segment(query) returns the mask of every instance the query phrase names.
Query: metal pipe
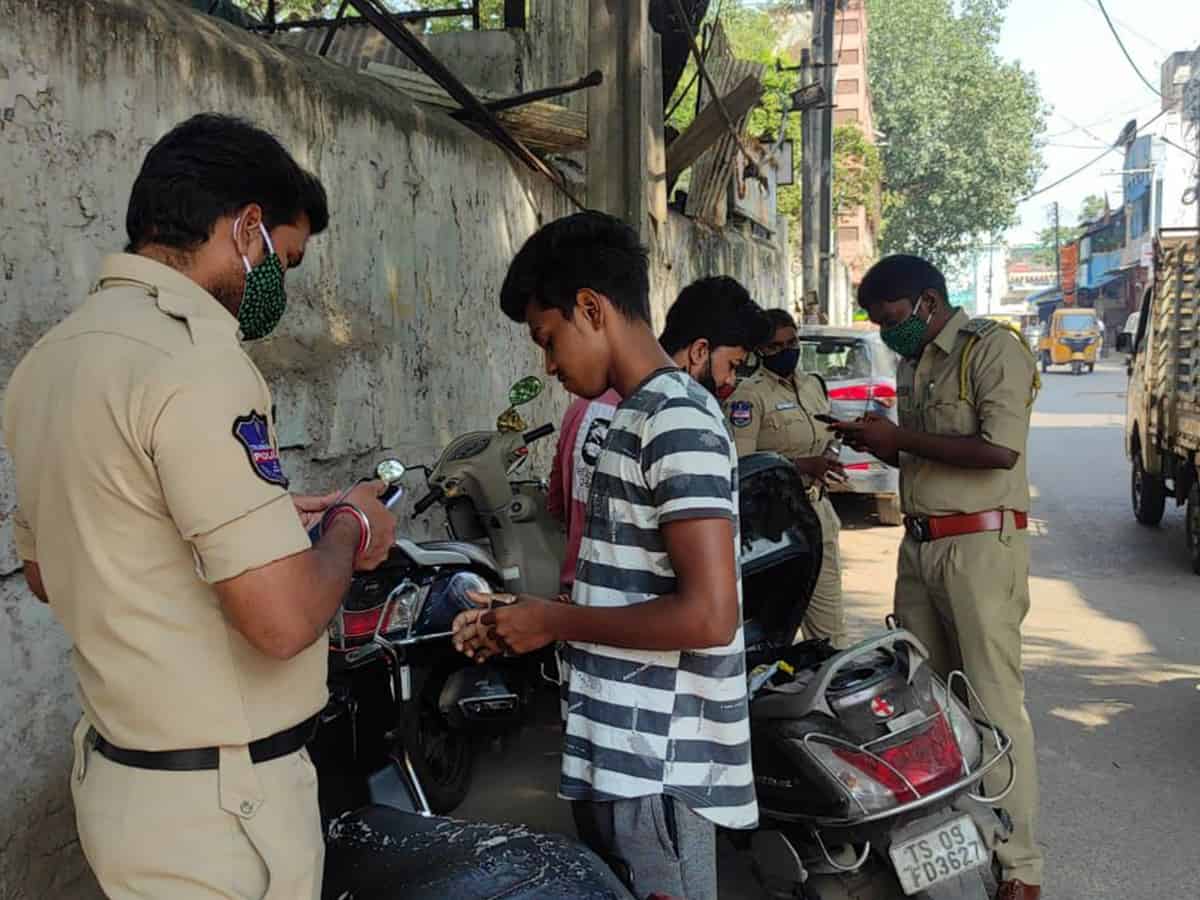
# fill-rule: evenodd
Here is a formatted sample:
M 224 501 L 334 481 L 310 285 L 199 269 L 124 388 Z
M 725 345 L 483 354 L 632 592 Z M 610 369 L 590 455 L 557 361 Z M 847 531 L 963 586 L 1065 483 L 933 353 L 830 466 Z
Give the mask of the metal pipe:
M 348 0 L 342 0 L 337 13 L 333 24 L 327 31 L 318 50 L 318 55 L 324 57 L 328 52 L 336 35 L 340 28 L 344 20 L 344 15 L 348 5 Z
M 388 17 L 398 22 L 414 22 L 442 18 L 464 18 L 472 14 L 469 7 L 387 13 Z M 336 20 L 322 17 L 281 23 L 273 27 L 267 24 L 247 26 L 247 30 L 254 32 L 267 32 L 287 30 L 324 28 L 335 24 Z M 365 18 L 355 17 L 346 19 L 341 24 L 360 26 L 372 24 Z
M 498 112 L 517 107 L 541 100 L 552 98 L 602 84 L 603 76 L 601 70 L 595 70 L 582 78 L 567 84 L 540 89 L 485 103 L 484 107 L 492 112 Z M 452 112 L 453 117 L 462 120 L 471 118 L 465 109 Z
M 561 175 L 552 170 L 521 141 L 510 133 L 474 95 L 424 44 L 380 7 L 377 0 L 350 0 L 351 4 L 394 45 L 404 53 L 468 112 L 476 125 L 519 160 L 533 170 L 542 174 L 579 209 L 585 208 L 567 188 Z

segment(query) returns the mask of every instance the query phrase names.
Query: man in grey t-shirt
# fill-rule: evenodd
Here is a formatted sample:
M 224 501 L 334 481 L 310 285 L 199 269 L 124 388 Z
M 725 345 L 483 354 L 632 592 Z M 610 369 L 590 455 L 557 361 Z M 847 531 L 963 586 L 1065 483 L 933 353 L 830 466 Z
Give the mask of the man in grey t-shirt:
M 646 256 L 632 228 L 609 216 L 588 211 L 553 223 L 532 236 L 511 264 L 500 300 L 510 318 L 528 323 L 532 337 L 546 353 L 547 370 L 580 397 L 597 397 L 612 387 L 624 398 L 611 423 L 593 477 L 572 604 L 525 596 L 499 610 L 463 612 L 455 622 L 455 646 L 479 659 L 498 652 L 526 653 L 557 640 L 566 642 L 568 669 L 567 717 L 560 795 L 572 800 L 580 835 L 624 877 L 639 898 L 658 891 L 699 900 L 716 897 L 715 827 L 750 828 L 756 824 L 737 566 L 736 456 L 716 398 L 679 367 L 724 381 L 746 351 L 703 335 L 681 343 L 677 360 L 667 355 L 650 328 Z

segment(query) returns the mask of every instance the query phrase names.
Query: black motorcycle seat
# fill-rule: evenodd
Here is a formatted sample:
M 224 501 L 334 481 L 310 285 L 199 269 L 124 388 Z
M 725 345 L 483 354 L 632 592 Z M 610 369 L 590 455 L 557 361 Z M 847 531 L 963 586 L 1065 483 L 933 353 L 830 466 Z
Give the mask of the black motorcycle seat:
M 382 806 L 371 806 L 341 816 L 330 824 L 327 834 L 325 872 L 322 900 L 537 900 L 576 898 L 583 900 L 630 900 L 630 896 L 609 868 L 587 848 L 565 836 L 536 833 L 517 825 L 471 823 L 440 817 L 426 817 Z

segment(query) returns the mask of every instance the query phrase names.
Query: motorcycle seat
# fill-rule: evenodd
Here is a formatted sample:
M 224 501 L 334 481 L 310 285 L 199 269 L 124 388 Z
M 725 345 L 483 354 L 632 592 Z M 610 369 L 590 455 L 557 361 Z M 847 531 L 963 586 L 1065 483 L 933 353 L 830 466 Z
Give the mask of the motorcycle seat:
M 475 544 L 459 541 L 422 541 L 419 546 L 424 550 L 436 552 L 454 552 L 459 553 L 466 557 L 473 565 L 484 568 L 499 577 L 500 571 L 499 565 L 489 552 Z
M 325 871 L 322 900 L 498 900 L 548 900 L 552 898 L 580 898 L 584 900 L 629 900 L 630 895 L 605 864 L 587 848 L 565 836 L 536 833 L 521 826 L 466 822 L 440 817 L 427 817 L 383 806 L 370 806 L 338 817 L 327 829 Z

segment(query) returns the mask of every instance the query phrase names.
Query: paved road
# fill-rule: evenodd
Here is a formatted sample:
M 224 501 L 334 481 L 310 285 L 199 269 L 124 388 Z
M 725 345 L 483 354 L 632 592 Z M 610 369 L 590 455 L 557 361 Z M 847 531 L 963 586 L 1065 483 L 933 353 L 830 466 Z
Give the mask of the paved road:
M 1145 529 L 1134 523 L 1128 502 L 1128 469 L 1122 450 L 1124 371 L 1112 364 L 1082 378 L 1051 372 L 1036 406 L 1030 443 L 1030 475 L 1034 490 L 1032 607 L 1025 634 L 1028 703 L 1037 733 L 1042 786 L 1042 840 L 1048 860 L 1044 896 L 1049 900 L 1177 900 L 1200 897 L 1200 640 L 1200 580 L 1187 566 L 1181 512 L 1171 509 L 1161 529 Z M 479 769 L 475 788 L 458 814 L 572 832 L 569 810 L 553 796 L 558 767 L 556 727 L 548 721 L 492 754 Z M 866 636 L 890 609 L 890 583 L 900 531 L 879 527 L 857 503 L 843 505 L 845 582 L 854 636 Z M 742 860 L 726 846 L 721 852 L 722 898 L 759 898 Z

